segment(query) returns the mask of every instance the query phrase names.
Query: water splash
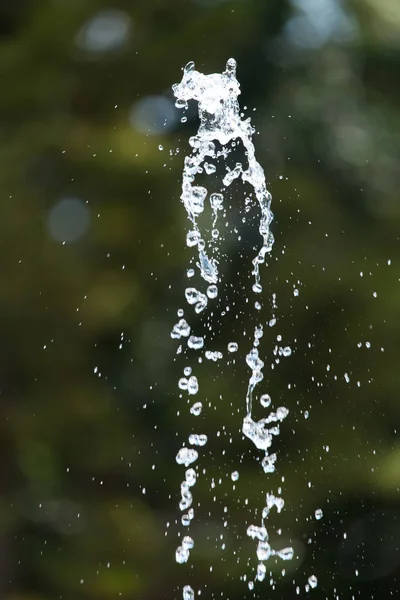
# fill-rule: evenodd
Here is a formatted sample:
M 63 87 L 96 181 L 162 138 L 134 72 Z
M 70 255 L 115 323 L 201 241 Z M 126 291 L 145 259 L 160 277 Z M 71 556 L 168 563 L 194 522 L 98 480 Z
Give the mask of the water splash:
M 258 297 L 254 307 L 260 311 L 262 286 L 260 276 L 260 265 L 264 263 L 273 246 L 274 240 L 270 227 L 273 217 L 271 210 L 271 195 L 266 187 L 264 171 L 256 159 L 252 136 L 255 131 L 248 117 L 243 120 L 238 101 L 240 86 L 236 78 L 236 61 L 232 58 L 227 61 L 225 72 L 205 75 L 197 71 L 193 62 L 188 63 L 184 69 L 182 81 L 172 86 L 178 108 L 187 108 L 190 100 L 197 100 L 200 123 L 197 134 L 188 140 L 193 151 L 184 160 L 181 196 L 191 227 L 186 236 L 187 247 L 197 248 L 197 267 L 202 279 L 208 284 L 204 292 L 192 286 L 185 289 L 186 304 L 193 306 L 196 314 L 203 312 L 218 295 L 218 285 L 222 280 L 217 242 L 220 236 L 217 226 L 219 213 L 223 212 L 226 190 L 238 178 L 251 185 L 253 192 L 247 199 L 256 198 L 260 210 L 259 231 L 261 238 L 261 247 L 252 261 L 253 291 Z M 246 357 L 246 362 L 251 371 L 248 384 L 242 432 L 264 455 L 261 463 L 265 474 L 275 471 L 276 454 L 269 452 L 274 436 L 278 435 L 280 423 L 287 417 L 289 411 L 283 406 L 256 422 L 252 416 L 255 387 L 263 380 L 264 363 L 259 354 L 259 344 L 264 332 L 261 322 L 254 329 L 253 344 Z M 250 525 L 247 529 L 247 535 L 257 543 L 256 553 L 259 563 L 254 578 L 262 582 L 266 574 L 265 562 L 273 555 L 289 561 L 294 555 L 291 547 L 275 550 L 270 546 L 266 521 L 273 506 L 279 513 L 285 504 L 282 497 L 267 493 L 260 525 Z M 210 175 L 216 172 L 214 161 L 222 157 L 226 159 L 231 151 L 227 144 L 234 144 L 236 140 L 242 141 L 247 167 L 239 162 L 231 170 L 226 164 L 220 191 L 208 195 L 212 214 L 211 237 L 207 240 L 201 229 L 199 220 L 204 211 L 208 192 L 206 187 L 195 184 L 196 175 L 203 173 Z M 180 308 L 178 314 L 181 318 L 173 327 L 171 336 L 176 339 L 187 338 L 187 346 L 203 353 L 206 359 L 217 362 L 223 358 L 224 352 L 205 350 L 205 338 L 193 334 Z M 180 509 L 188 512 L 183 515 L 181 521 L 184 526 L 189 526 L 194 516 L 192 488 L 196 482 L 196 472 L 191 468 L 186 470 L 185 479 L 181 484 L 181 496 Z M 207 444 L 207 436 L 202 433 L 188 435 L 188 444 L 198 449 L 182 446 L 175 459 L 186 467 L 197 462 L 202 447 Z M 187 390 L 188 394 L 196 395 L 199 390 L 198 379 L 187 370 L 177 384 L 181 390 Z M 177 563 L 188 561 L 194 542 L 191 537 L 185 536 L 176 551 Z M 198 416 L 202 410 L 202 403 L 198 401 L 190 409 L 191 415 Z M 271 404 L 271 399 L 267 393 L 260 396 L 260 405 L 265 408 Z M 190 586 L 184 586 L 183 599 L 194 599 L 194 593 Z M 227 347 L 228 354 L 238 351 L 238 343 L 232 340 Z M 239 476 L 235 471 L 231 478 L 236 481 Z M 192 268 L 187 273 L 190 278 L 194 275 Z M 273 314 L 269 325 L 276 320 Z M 253 582 L 249 582 L 249 587 L 253 587 Z M 180 345 L 178 353 L 183 352 Z

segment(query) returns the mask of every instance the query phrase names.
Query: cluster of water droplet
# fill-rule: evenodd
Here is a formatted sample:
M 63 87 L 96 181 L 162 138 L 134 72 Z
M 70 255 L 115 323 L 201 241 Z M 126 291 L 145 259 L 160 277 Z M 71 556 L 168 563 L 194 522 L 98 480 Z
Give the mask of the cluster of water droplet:
M 254 131 L 249 118 L 242 120 L 238 100 L 240 87 L 236 77 L 236 61 L 229 58 L 224 73 L 205 75 L 196 71 L 193 61 L 184 68 L 182 82 L 172 85 L 177 107 L 186 109 L 190 100 L 197 100 L 200 124 L 197 134 L 190 138 L 191 154 L 184 159 L 181 198 L 190 221 L 190 228 L 186 237 L 187 247 L 197 248 L 197 265 L 201 278 L 207 283 L 204 292 L 194 287 L 186 287 L 185 294 L 187 304 L 193 307 L 196 314 L 203 313 L 209 302 L 218 297 L 218 285 L 222 277 L 219 271 L 219 257 L 216 247 L 220 234 L 217 226 L 218 216 L 224 209 L 224 196 L 228 187 L 238 178 L 251 185 L 260 210 L 259 230 L 262 241 L 261 247 L 253 261 L 253 292 L 259 295 L 262 291 L 259 269 L 273 245 L 273 237 L 269 227 L 273 217 L 270 207 L 272 197 L 266 188 L 264 171 L 256 159 L 254 146 L 251 139 Z M 263 328 L 261 324 L 255 327 L 253 346 L 245 359 L 251 370 L 246 398 L 246 413 L 243 421 L 242 432 L 265 454 L 261 464 L 266 473 L 274 472 L 276 455 L 268 453 L 274 437 L 279 434 L 279 425 L 288 414 L 288 410 L 282 406 L 259 421 L 252 420 L 252 406 L 254 389 L 263 378 L 262 371 L 264 364 L 259 355 L 258 345 L 263 334 Z M 208 195 L 212 214 L 211 235 L 209 240 L 203 235 L 199 223 L 199 216 L 204 212 L 208 191 L 206 187 L 195 184 L 196 175 L 203 173 L 210 175 L 216 172 L 215 161 L 221 157 L 226 158 L 231 150 L 226 145 L 239 139 L 243 143 L 247 167 L 238 162 L 232 170 L 227 165 L 220 192 Z M 188 446 L 183 445 L 177 453 L 176 461 L 186 467 L 185 477 L 181 484 L 181 500 L 179 506 L 183 514 L 181 519 L 183 526 L 189 526 L 194 516 L 192 489 L 196 482 L 197 474 L 192 465 L 197 461 L 201 449 L 207 442 L 207 436 L 202 433 L 191 433 L 188 438 Z M 284 505 L 283 499 L 268 493 L 262 515 L 261 526 L 251 525 L 247 530 L 247 534 L 257 541 L 257 555 L 259 562 L 255 579 L 264 580 L 266 569 L 264 563 L 272 554 L 287 560 L 293 557 L 293 548 L 274 551 L 268 541 L 268 533 L 265 522 L 273 506 L 280 512 Z M 206 350 L 204 337 L 194 335 L 189 324 L 185 319 L 183 309 L 178 310 L 179 319 L 172 329 L 171 337 L 182 341 L 177 353 L 183 352 L 182 343 L 199 352 L 208 360 L 217 361 L 223 358 L 223 352 Z M 178 388 L 190 395 L 198 394 L 199 387 L 198 380 L 190 367 L 185 367 L 184 372 L 178 383 Z M 195 541 L 186 534 L 176 550 L 176 561 L 181 564 L 187 562 Z M 184 586 L 183 600 L 194 600 L 194 592 L 190 586 Z M 190 407 L 191 414 L 196 416 L 201 413 L 202 403 L 198 401 Z M 260 404 L 267 409 L 272 401 L 266 393 L 260 397 Z M 227 349 L 230 354 L 239 349 L 237 342 L 230 342 Z M 186 272 L 189 278 L 193 277 L 195 270 L 191 268 Z M 261 310 L 261 303 L 257 300 L 254 305 L 257 310 Z M 232 481 L 237 481 L 238 473 L 233 472 Z M 217 143 L 223 149 L 217 149 Z

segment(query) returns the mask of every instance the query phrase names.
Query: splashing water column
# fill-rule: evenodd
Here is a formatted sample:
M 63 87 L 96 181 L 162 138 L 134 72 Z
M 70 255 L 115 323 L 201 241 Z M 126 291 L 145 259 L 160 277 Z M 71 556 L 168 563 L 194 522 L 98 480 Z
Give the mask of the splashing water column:
M 188 140 L 192 151 L 184 160 L 181 199 L 191 226 L 186 237 L 187 246 L 197 250 L 197 269 L 206 286 L 203 291 L 193 287 L 186 287 L 185 298 L 188 306 L 197 314 L 201 314 L 218 295 L 218 286 L 222 277 L 219 271 L 220 254 L 218 247 L 219 232 L 217 228 L 218 216 L 224 206 L 224 193 L 233 182 L 240 179 L 251 186 L 260 210 L 259 229 L 262 245 L 253 260 L 253 278 L 252 291 L 258 299 L 255 304 L 257 311 L 261 309 L 262 284 L 260 278 L 260 268 L 272 248 L 274 240 L 270 227 L 273 217 L 270 207 L 271 195 L 267 189 L 263 169 L 256 159 L 252 136 L 254 131 L 249 118 L 241 119 L 238 97 L 241 89 L 236 76 L 236 61 L 230 57 L 223 73 L 203 74 L 197 71 L 192 61 L 184 67 L 182 81 L 172 86 L 178 108 L 187 108 L 190 100 L 197 100 L 200 123 L 197 133 Z M 263 325 L 259 323 L 255 326 L 252 346 L 246 357 L 246 362 L 251 372 L 248 383 L 242 427 L 242 432 L 264 455 L 261 462 L 265 474 L 275 471 L 276 454 L 269 452 L 274 436 L 279 435 L 279 424 L 288 416 L 288 410 L 283 406 L 256 422 L 252 415 L 254 391 L 263 379 L 264 362 L 259 356 L 259 346 L 263 333 Z M 189 434 L 187 442 L 179 450 L 176 457 L 177 463 L 186 467 L 185 477 L 181 484 L 181 500 L 178 506 L 182 512 L 181 522 L 184 527 L 189 527 L 194 517 L 193 492 L 197 477 L 194 467 L 201 455 L 201 450 L 208 442 L 206 433 Z M 247 535 L 256 542 L 256 553 L 258 564 L 254 580 L 262 581 L 266 574 L 265 562 L 273 555 L 289 561 L 293 556 L 293 548 L 275 550 L 270 546 L 266 521 L 273 506 L 280 513 L 284 505 L 284 500 L 278 496 L 267 494 L 260 525 L 250 525 L 247 529 Z M 196 177 L 200 172 L 210 175 L 216 172 L 215 160 L 221 157 L 225 159 L 231 151 L 229 145 L 236 140 L 241 140 L 244 148 L 247 169 L 240 162 L 232 169 L 225 165 L 226 173 L 222 178 L 220 191 L 211 193 L 209 197 L 212 219 L 209 240 L 200 227 L 199 218 L 204 213 L 208 189 L 195 183 Z M 221 350 L 211 351 L 206 349 L 204 338 L 196 335 L 184 317 L 184 309 L 178 309 L 179 321 L 173 326 L 171 337 L 180 341 L 179 354 L 185 345 L 211 361 L 218 362 L 225 356 Z M 178 387 L 190 396 L 199 394 L 200 383 L 190 367 L 185 367 L 183 375 L 179 380 Z M 192 537 L 185 535 L 176 551 L 176 561 L 181 564 L 187 562 L 195 542 Z M 200 416 L 203 406 L 201 401 L 197 401 L 189 408 L 192 416 Z M 194 600 L 195 594 L 190 585 L 183 587 L 183 600 Z M 267 393 L 260 396 L 260 405 L 265 408 L 270 407 L 271 399 Z M 238 343 L 233 341 L 228 344 L 228 354 L 238 350 Z M 237 480 L 240 474 L 233 472 L 231 480 Z M 253 590 L 254 583 L 250 580 L 249 587 Z M 190 277 L 194 274 L 190 268 Z

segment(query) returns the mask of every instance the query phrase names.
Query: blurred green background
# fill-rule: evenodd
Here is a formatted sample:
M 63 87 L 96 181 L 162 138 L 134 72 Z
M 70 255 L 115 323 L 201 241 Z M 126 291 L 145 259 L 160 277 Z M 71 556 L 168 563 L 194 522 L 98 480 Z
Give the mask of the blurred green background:
M 399 235 L 400 69 L 400 5 L 398 0 L 14 0 L 0 5 L 1 136 L 0 141 L 1 236 L 1 358 L 0 597 L 7 600 L 181 599 L 183 584 L 191 583 L 197 598 L 247 598 L 384 599 L 400 596 L 400 371 L 399 367 L 400 269 Z M 201 364 L 199 396 L 207 408 L 196 421 L 176 385 L 185 364 L 195 364 L 196 354 L 174 361 L 177 344 L 169 335 L 183 297 L 191 251 L 185 247 L 186 215 L 179 199 L 182 163 L 197 125 L 195 106 L 189 110 L 187 124 L 182 124 L 170 90 L 189 59 L 204 73 L 221 72 L 230 56 L 237 58 L 242 101 L 258 131 L 253 140 L 273 197 L 275 247 L 268 266 L 262 268 L 265 324 L 271 317 L 270 295 L 277 293 L 276 327 L 266 328 L 260 351 L 266 363 L 263 391 L 291 410 L 272 449 L 278 452 L 277 473 L 266 477 L 258 463 L 263 456 L 240 433 L 248 371 L 242 359 L 229 366 L 207 362 Z M 233 187 L 231 220 L 242 239 L 226 244 L 225 287 L 219 306 L 232 305 L 223 319 L 210 314 L 210 323 L 220 347 L 236 338 L 244 354 L 251 344 L 254 315 L 246 301 L 252 255 L 260 240 L 255 220 L 243 225 L 243 189 Z M 179 487 L 184 470 L 174 462 L 176 453 L 191 431 L 208 434 L 210 440 L 198 459 L 199 481 L 193 490 L 196 515 L 190 530 L 196 543 L 188 565 L 175 565 L 175 550 L 180 532 Z M 269 560 L 267 580 L 250 592 L 243 576 L 251 577 L 256 565 L 255 544 L 245 536 L 248 524 L 257 522 L 267 493 L 281 486 L 286 505 L 281 514 L 271 513 L 269 529 L 273 547 L 295 546 L 293 562 Z M 278 334 L 294 352 L 276 364 L 273 352 Z M 318 588 L 306 592 L 308 576 L 318 577 Z M 190 316 L 190 323 L 200 331 L 204 320 Z M 241 476 L 234 485 L 230 473 L 237 469 Z

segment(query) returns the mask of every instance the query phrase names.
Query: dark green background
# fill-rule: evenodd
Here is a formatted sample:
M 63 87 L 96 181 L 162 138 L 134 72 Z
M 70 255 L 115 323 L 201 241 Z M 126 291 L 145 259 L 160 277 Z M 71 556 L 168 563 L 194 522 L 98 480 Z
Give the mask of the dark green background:
M 400 300 L 399 204 L 400 98 L 400 6 L 397 0 L 300 1 L 272 0 L 120 0 L 14 0 L 0 4 L 0 188 L 1 192 L 0 249 L 0 446 L 0 597 L 6 600 L 179 599 L 184 583 L 203 590 L 200 598 L 356 598 L 385 600 L 400 595 L 400 401 L 399 336 Z M 261 350 L 266 365 L 264 387 L 275 403 L 291 409 L 272 448 L 278 452 L 277 474 L 270 477 L 261 474 L 260 455 L 240 433 L 248 371 L 243 361 L 229 368 L 203 363 L 199 395 L 213 404 L 196 422 L 178 395 L 177 381 L 187 361 L 174 361 L 176 344 L 169 335 L 182 299 L 191 251 L 185 247 L 186 216 L 179 199 L 183 157 L 197 125 L 193 108 L 185 125 L 172 118 L 158 132 L 132 118 L 136 104 L 156 95 L 172 100 L 171 85 L 181 79 L 181 67 L 191 59 L 202 72 L 222 72 L 230 55 L 237 59 L 242 98 L 259 133 L 253 139 L 273 197 L 275 247 L 269 265 L 262 269 L 265 323 L 271 317 L 270 296 L 277 293 L 277 326 L 266 329 Z M 233 239 L 226 251 L 224 301 L 237 307 L 224 319 L 210 318 L 220 346 L 241 334 L 244 353 L 251 343 L 254 315 L 246 303 L 253 250 L 260 242 L 255 220 L 242 226 L 243 190 L 234 186 L 231 218 L 242 235 L 242 246 Z M 175 464 L 175 454 L 192 430 L 208 434 L 210 441 L 199 458 L 199 470 L 207 469 L 194 489 L 196 516 L 191 530 L 196 542 L 189 564 L 175 565 L 179 491 L 184 469 Z M 251 593 L 240 577 L 255 568 L 255 546 L 244 534 L 269 489 L 276 491 L 284 476 L 285 510 L 271 515 L 269 527 L 274 548 L 293 543 L 297 557 L 290 563 L 269 561 L 275 588 L 267 580 Z M 49 218 L 61 199 L 81 199 L 90 228 L 75 242 L 62 244 L 51 233 Z M 277 333 L 294 351 L 272 371 L 270 367 Z M 100 17 L 118 32 L 93 46 L 88 41 Z M 318 576 L 319 586 L 306 595 L 304 587 L 310 574 Z M 229 475 L 235 468 L 241 472 L 235 491 Z M 323 508 L 323 520 L 315 520 L 315 509 Z M 225 551 L 215 542 L 224 533 Z

